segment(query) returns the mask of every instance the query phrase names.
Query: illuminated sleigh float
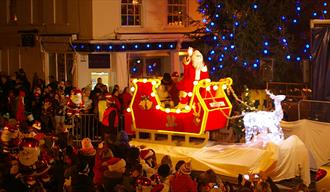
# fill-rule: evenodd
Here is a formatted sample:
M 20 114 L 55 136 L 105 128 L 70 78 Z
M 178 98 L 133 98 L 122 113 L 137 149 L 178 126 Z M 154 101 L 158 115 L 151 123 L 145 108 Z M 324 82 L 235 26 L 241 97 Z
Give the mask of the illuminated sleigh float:
M 157 94 L 157 89 L 161 82 L 159 79 L 136 79 L 132 80 L 134 92 L 130 107 L 132 119 L 132 127 L 136 135 L 135 139 L 145 141 L 188 146 L 198 146 L 205 145 L 209 138 L 209 131 L 225 128 L 228 122 L 227 117 L 231 114 L 232 106 L 226 94 L 225 90 L 231 86 L 232 82 L 232 78 L 226 78 L 216 82 L 212 82 L 208 79 L 197 81 L 194 82 L 193 92 L 188 94 L 190 99 L 187 105 L 181 105 L 171 108 L 165 108 L 162 104 Z

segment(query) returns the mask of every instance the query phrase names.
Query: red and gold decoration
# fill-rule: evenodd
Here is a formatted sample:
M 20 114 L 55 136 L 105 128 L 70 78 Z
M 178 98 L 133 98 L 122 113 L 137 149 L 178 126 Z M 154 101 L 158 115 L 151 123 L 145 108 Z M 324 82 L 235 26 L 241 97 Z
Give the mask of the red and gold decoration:
M 187 104 L 180 104 L 174 107 L 168 108 L 163 106 L 157 94 L 157 89 L 160 85 L 161 81 L 158 79 L 134 79 L 132 82 L 133 86 L 131 90 L 134 92 L 131 104 L 128 110 L 131 112 L 133 129 L 140 131 L 151 131 L 176 133 L 183 134 L 200 135 L 208 131 L 209 131 L 227 127 L 227 119 L 225 115 L 229 116 L 231 112 L 232 106 L 226 94 L 226 89 L 230 87 L 232 83 L 232 78 L 225 78 L 213 83 L 209 79 L 205 79 L 198 81 L 194 81 L 193 91 L 187 94 L 189 98 Z M 141 106 L 141 102 L 143 106 L 147 106 L 147 108 Z M 129 124 L 125 126 L 131 126 Z

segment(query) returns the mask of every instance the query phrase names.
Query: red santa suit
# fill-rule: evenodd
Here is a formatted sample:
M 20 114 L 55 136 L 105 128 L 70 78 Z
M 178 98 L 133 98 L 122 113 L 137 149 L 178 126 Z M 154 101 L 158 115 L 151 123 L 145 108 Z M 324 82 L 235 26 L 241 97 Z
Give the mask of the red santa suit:
M 184 76 L 182 80 L 181 81 L 177 83 L 177 88 L 181 91 L 188 93 L 193 91 L 194 84 L 194 81 L 198 81 L 200 80 L 209 78 L 207 67 L 204 63 L 202 54 L 197 50 L 195 50 L 192 54 L 187 60 L 183 62 L 184 66 Z M 182 99 L 180 102 L 183 103 Z

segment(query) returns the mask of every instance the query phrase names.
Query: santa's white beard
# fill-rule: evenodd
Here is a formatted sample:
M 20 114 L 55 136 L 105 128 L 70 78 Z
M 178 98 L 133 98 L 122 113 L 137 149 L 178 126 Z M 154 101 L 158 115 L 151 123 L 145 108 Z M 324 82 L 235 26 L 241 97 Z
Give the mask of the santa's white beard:
M 194 60 L 193 59 L 192 64 L 195 69 L 201 69 L 203 66 L 203 60 L 202 59 L 200 60 Z
M 20 150 L 18 157 L 19 155 L 19 161 L 22 165 L 26 166 L 30 166 L 37 162 L 40 153 L 40 149 L 38 148 L 26 147 L 25 146 L 21 152 Z

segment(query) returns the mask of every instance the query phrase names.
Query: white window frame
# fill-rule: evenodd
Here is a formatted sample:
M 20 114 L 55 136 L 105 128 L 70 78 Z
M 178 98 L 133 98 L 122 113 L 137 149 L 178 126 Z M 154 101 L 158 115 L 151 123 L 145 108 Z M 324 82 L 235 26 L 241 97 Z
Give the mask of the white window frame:
M 188 5 L 189 0 L 168 0 L 168 7 L 167 5 L 168 11 L 167 18 L 167 22 L 169 26 L 175 26 L 184 27 L 188 25 L 187 19 Z M 182 9 L 182 13 L 178 12 L 178 13 L 173 12 L 174 8 L 179 8 L 181 7 Z M 180 17 L 181 18 L 181 22 L 180 20 L 175 21 L 174 18 L 176 17 Z M 174 1 L 174 3 L 170 3 L 170 1 Z M 183 1 L 182 2 L 182 3 L 179 2 Z M 169 19 L 170 18 L 172 19 Z
M 129 0 L 125 3 L 122 2 L 122 0 L 121 1 L 121 9 L 122 11 L 122 6 L 126 6 L 126 13 L 124 14 L 121 12 L 120 22 L 121 26 L 125 27 L 126 26 L 141 26 L 142 24 L 142 0 L 132 0 L 132 2 L 127 2 L 131 0 Z M 133 16 L 133 24 L 128 24 L 128 18 L 131 16 Z M 133 7 L 133 13 L 128 13 L 129 11 L 128 7 L 131 6 Z M 122 22 L 122 17 L 125 17 L 126 19 L 126 25 L 123 25 Z M 138 16 L 140 21 L 138 25 L 136 22 L 136 19 Z M 137 13 L 135 13 L 136 9 L 141 10 Z

